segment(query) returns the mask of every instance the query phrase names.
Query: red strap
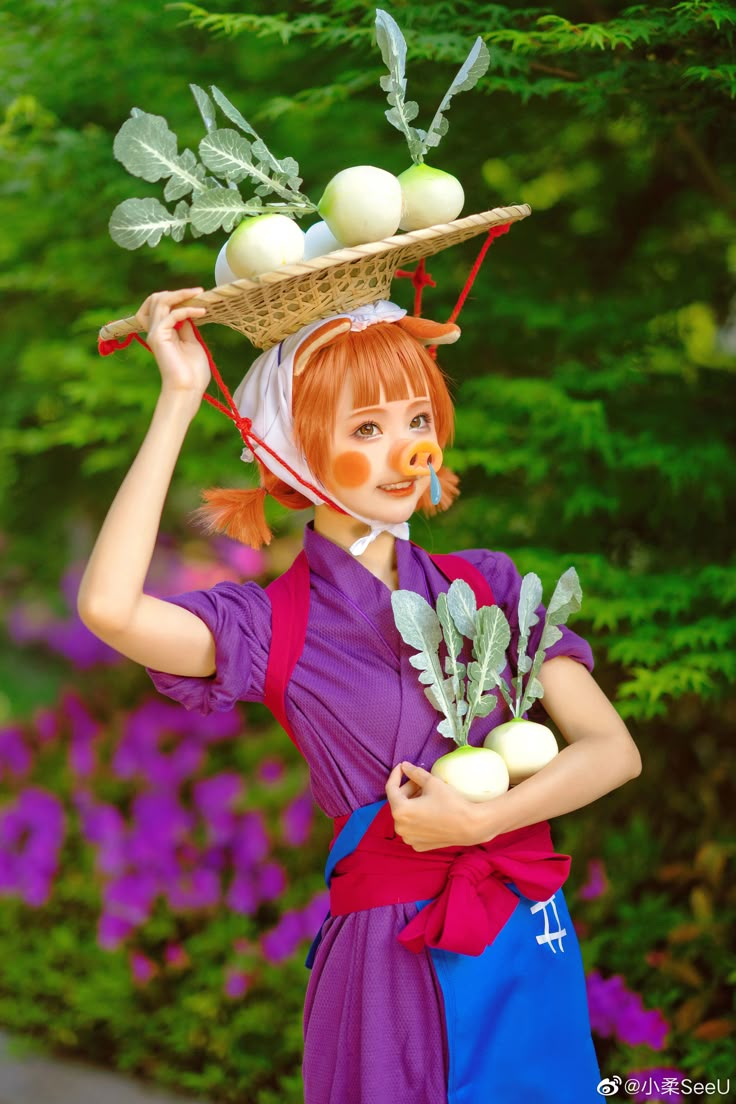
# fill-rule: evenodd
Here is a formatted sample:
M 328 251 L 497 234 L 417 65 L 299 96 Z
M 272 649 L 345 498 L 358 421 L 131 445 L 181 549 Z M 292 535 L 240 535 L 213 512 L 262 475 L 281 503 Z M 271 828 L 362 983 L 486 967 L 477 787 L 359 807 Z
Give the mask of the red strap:
M 450 582 L 460 579 L 466 582 L 474 592 L 478 607 L 495 604 L 495 599 L 490 585 L 480 571 L 462 557 L 454 554 L 433 554 L 429 557 Z
M 265 681 L 264 703 L 287 733 L 297 749 L 301 750 L 286 718 L 285 705 L 285 692 L 293 670 L 303 650 L 309 613 L 310 586 L 309 569 L 306 553 L 302 550 L 288 570 L 265 588 L 271 602 L 272 635 Z
M 310 596 L 309 568 L 306 553 L 302 550 L 288 570 L 265 588 L 271 603 L 272 635 L 265 681 L 264 703 L 287 733 L 297 749 L 301 750 L 286 718 L 285 695 L 293 671 L 303 651 L 309 614 Z M 449 554 L 429 555 L 435 565 L 450 582 L 462 578 L 474 591 L 479 606 L 496 604 L 492 590 L 480 571 L 460 556 Z

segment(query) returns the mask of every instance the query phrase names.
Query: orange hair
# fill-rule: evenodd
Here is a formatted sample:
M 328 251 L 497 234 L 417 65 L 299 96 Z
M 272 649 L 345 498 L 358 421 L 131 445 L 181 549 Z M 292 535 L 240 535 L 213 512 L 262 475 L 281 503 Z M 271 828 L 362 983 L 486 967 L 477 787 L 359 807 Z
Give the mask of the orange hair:
M 330 433 L 325 431 L 336 421 L 339 398 L 349 372 L 356 406 L 362 407 L 395 401 L 426 393 L 431 401 L 437 438 L 441 448 L 452 442 L 454 431 L 454 410 L 444 374 L 423 345 L 395 324 L 384 322 L 338 336 L 334 341 L 316 350 L 302 374 L 294 378 L 292 399 L 296 443 L 316 478 L 323 482 L 329 464 Z M 194 517 L 210 532 L 224 531 L 229 536 L 255 548 L 270 543 L 272 535 L 265 518 L 264 500 L 267 493 L 289 509 L 304 509 L 314 504 L 271 472 L 258 460 L 261 488 L 240 490 L 212 488 L 202 492 L 206 504 L 194 511 Z M 448 509 L 459 493 L 458 477 L 444 466 L 437 472 L 443 494 L 437 507 L 431 503 L 429 488 L 422 496 L 417 507 L 430 515 Z

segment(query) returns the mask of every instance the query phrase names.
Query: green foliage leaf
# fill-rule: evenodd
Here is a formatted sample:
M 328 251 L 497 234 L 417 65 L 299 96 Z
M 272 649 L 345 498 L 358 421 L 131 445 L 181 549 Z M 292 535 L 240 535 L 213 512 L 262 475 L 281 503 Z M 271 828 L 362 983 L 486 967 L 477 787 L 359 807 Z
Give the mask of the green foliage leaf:
M 256 193 L 260 195 L 275 193 L 291 201 L 298 197 L 293 187 L 295 181 L 300 182 L 289 170 L 299 167 L 291 160 L 286 163 L 286 171 L 280 172 L 275 176 L 270 175 L 271 157 L 264 158 L 267 149 L 260 140 L 251 144 L 236 131 L 229 128 L 213 130 L 203 138 L 199 146 L 199 154 L 204 164 L 217 175 L 229 181 L 236 182 L 249 178 L 257 183 Z
M 196 84 L 190 83 L 189 86 L 201 115 L 207 131 L 208 132 L 216 128 L 216 114 L 214 104 L 206 92 Z
M 201 189 L 204 185 L 204 169 L 197 165 L 193 154 L 187 150 L 180 156 L 177 151 L 177 139 L 163 117 L 141 112 L 137 113 L 125 121 L 116 136 L 113 145 L 113 154 L 130 173 L 150 182 L 171 178 L 171 185 L 177 194 L 170 194 L 165 198 L 173 199 Z
M 477 612 L 475 638 L 473 642 L 473 661 L 468 666 L 468 681 L 467 696 L 469 707 L 464 722 L 463 730 L 466 740 L 475 716 L 485 716 L 490 710 L 484 713 L 478 711 L 482 708 L 483 694 L 493 686 L 500 688 L 508 702 L 508 696 L 504 682 L 500 674 L 506 663 L 506 652 L 512 635 L 507 619 L 499 606 L 482 606 Z
M 458 631 L 449 612 L 447 595 L 443 593 L 438 596 L 436 607 L 436 612 L 440 623 L 447 652 L 445 664 L 445 672 L 452 676 L 452 694 L 456 703 L 462 703 L 464 696 L 464 685 L 465 665 L 458 662 L 458 657 L 461 651 L 463 642 L 462 636 Z
M 211 90 L 214 100 L 226 116 L 254 140 L 250 148 L 250 155 L 259 166 L 267 180 L 271 178 L 278 183 L 284 184 L 290 191 L 298 191 L 303 180 L 298 176 L 299 166 L 295 159 L 289 157 L 279 160 L 272 154 L 266 144 L 239 111 L 217 87 L 212 86 Z
M 439 620 L 435 612 L 426 600 L 412 591 L 397 590 L 391 593 L 391 601 L 395 624 L 402 638 L 406 644 L 422 651 L 432 652 L 437 650 L 442 639 L 442 632 Z
M 486 72 L 490 63 L 490 54 L 482 38 L 478 37 L 475 42 L 469 54 L 444 96 L 430 124 L 425 136 L 423 153 L 427 148 L 438 146 L 442 136 L 447 132 L 448 124 L 443 113 L 450 109 L 452 97 L 463 91 L 472 89 L 478 81 Z
M 448 610 L 459 633 L 471 641 L 475 639 L 477 608 L 475 595 L 471 587 L 463 580 L 454 580 L 447 593 L 447 600 Z
M 155 247 L 164 235 L 169 235 L 175 240 L 181 240 L 190 221 L 188 204 L 181 202 L 172 214 L 158 201 L 153 198 L 140 199 L 130 198 L 117 206 L 112 213 L 109 224 L 109 232 L 114 242 L 124 248 L 130 250 L 136 249 L 145 244 Z
M 409 125 L 418 113 L 418 104 L 414 101 L 406 101 L 406 41 L 396 21 L 385 11 L 377 8 L 375 26 L 376 38 L 384 63 L 389 71 L 388 75 L 381 78 L 381 88 L 388 93 L 389 110 L 384 113 L 391 124 L 404 133 L 412 160 L 419 163 L 422 158 L 424 133 Z
M 223 229 L 230 232 L 243 218 L 261 213 L 263 209 L 262 201 L 257 197 L 244 201 L 238 191 L 222 188 L 199 193 L 193 202 L 190 211 L 192 227 L 202 234 L 208 234 Z

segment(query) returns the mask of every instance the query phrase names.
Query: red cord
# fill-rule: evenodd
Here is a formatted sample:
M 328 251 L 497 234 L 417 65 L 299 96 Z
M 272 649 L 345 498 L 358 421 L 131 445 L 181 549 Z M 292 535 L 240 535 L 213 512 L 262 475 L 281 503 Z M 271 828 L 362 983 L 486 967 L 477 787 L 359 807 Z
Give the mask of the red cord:
M 196 338 L 205 352 L 212 375 L 225 397 L 228 407 L 206 393 L 202 396 L 208 403 L 226 415 L 237 427 L 245 444 L 250 448 L 254 444 L 261 448 L 280 463 L 301 485 L 316 494 L 323 502 L 344 515 L 344 510 L 330 500 L 321 490 L 305 480 L 271 449 L 269 445 L 252 431 L 252 420 L 240 414 L 228 389 L 221 376 L 210 351 L 195 324 L 189 318 L 174 325 L 177 330 L 187 321 L 191 324 Z M 150 347 L 136 332 L 121 340 L 116 339 L 98 340 L 98 349 L 101 355 L 106 356 L 129 346 L 134 339 L 150 351 Z
M 422 258 L 413 273 L 406 270 L 397 269 L 394 275 L 398 278 L 408 278 L 411 280 L 415 290 L 414 303 L 414 316 L 419 316 L 421 312 L 421 303 L 423 290 L 425 286 L 436 287 L 436 283 L 432 278 L 430 274 L 426 273 L 425 266 L 425 258 Z
M 494 239 L 508 231 L 511 223 L 494 226 L 490 229 L 452 312 L 447 321 L 451 323 L 455 322 L 462 308 L 476 278 L 489 247 Z M 418 316 L 421 311 L 421 305 L 422 293 L 425 286 L 436 287 L 436 283 L 425 270 L 425 260 L 423 257 L 414 271 L 398 270 L 394 273 L 397 278 L 410 278 L 415 288 L 414 315 Z M 437 353 L 437 345 L 428 346 L 429 355 L 435 360 Z
M 495 238 L 507 232 L 510 227 L 510 223 L 501 225 L 490 228 L 486 238 L 458 299 L 454 309 L 447 321 L 454 322 L 458 316 L 470 291 L 481 266 L 488 249 Z

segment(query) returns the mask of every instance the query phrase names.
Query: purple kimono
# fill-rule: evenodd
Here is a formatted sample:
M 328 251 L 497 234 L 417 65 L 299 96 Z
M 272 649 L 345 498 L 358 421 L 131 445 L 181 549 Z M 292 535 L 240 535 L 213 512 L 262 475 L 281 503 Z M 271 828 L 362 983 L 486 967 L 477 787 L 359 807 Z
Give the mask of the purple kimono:
M 466 972 L 484 958 L 411 953 L 395 938 L 418 911 L 419 903 L 388 905 L 326 919 L 307 988 L 304 1015 L 304 1104 L 507 1104 L 534 1099 L 534 1104 L 595 1101 L 598 1070 L 587 1018 L 584 975 L 575 933 L 560 892 L 555 895 L 566 930 L 566 955 L 556 953 L 549 937 L 528 935 L 536 952 L 546 952 L 544 981 L 536 981 L 525 964 L 516 978 L 508 966 L 519 955 L 509 933 L 502 959 L 490 963 L 496 985 L 482 983 L 487 1005 L 472 1010 L 473 1023 L 481 1022 L 486 1036 L 479 1043 L 491 1070 L 499 1070 L 497 1081 L 477 1080 L 478 1054 L 468 1052 L 468 1026 L 450 1005 L 450 959 L 463 959 Z M 436 729 L 440 716 L 427 700 L 394 622 L 389 589 L 353 556 L 308 526 L 304 543 L 310 571 L 310 610 L 306 642 L 287 689 L 286 715 L 307 762 L 315 801 L 330 819 L 385 798 L 387 775 L 403 759 L 428 769 L 451 747 Z M 257 583 L 225 583 L 168 599 L 204 619 L 216 641 L 216 674 L 206 679 L 149 671 L 157 689 L 200 713 L 230 709 L 237 701 L 262 701 L 271 632 L 271 606 L 265 591 Z M 471 550 L 458 553 L 486 577 L 513 630 L 508 656 L 514 675 L 518 640 L 517 609 L 521 577 L 510 558 L 502 552 Z M 432 604 L 450 585 L 425 551 L 406 541 L 396 541 L 399 587 L 416 591 Z M 562 636 L 546 656 L 570 655 L 592 671 L 593 659 L 587 642 L 563 626 Z M 554 1009 L 555 969 L 572 971 L 564 985 L 576 989 L 575 1025 L 567 1031 L 568 1008 Z M 474 723 L 471 742 L 480 745 L 489 730 L 510 717 L 501 697 L 495 711 Z M 553 1038 L 553 1057 L 545 1056 L 544 1076 L 525 1080 L 540 1047 L 549 1047 Z M 523 898 L 525 923 L 541 925 L 540 905 Z M 546 1004 L 551 1015 L 536 1039 L 528 1026 Z M 584 1090 L 562 1081 L 585 1067 Z M 528 651 L 533 654 L 545 618 L 541 607 L 540 623 L 532 630 Z M 538 1086 L 559 1079 L 544 1096 Z M 505 928 L 488 952 L 508 936 Z

